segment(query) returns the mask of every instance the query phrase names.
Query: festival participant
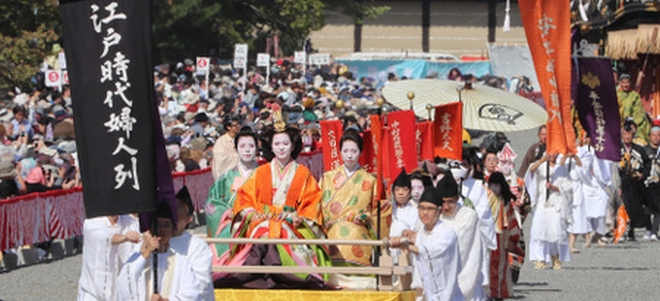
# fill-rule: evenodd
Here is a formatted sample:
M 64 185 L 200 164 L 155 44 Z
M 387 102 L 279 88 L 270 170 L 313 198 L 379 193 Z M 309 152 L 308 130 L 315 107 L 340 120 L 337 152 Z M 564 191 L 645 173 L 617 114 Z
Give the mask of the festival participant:
M 483 282 L 481 270 L 483 266 L 483 259 L 482 252 L 485 248 L 482 243 L 481 234 L 479 230 L 479 221 L 476 210 L 462 206 L 460 200 L 459 187 L 453 176 L 446 175 L 437 185 L 437 189 L 442 197 L 443 203 L 441 209 L 441 213 L 440 220 L 455 231 L 458 239 L 459 248 L 462 267 L 458 276 L 458 284 L 466 300 L 486 300 L 483 288 Z
M 426 187 L 433 187 L 433 182 L 430 176 L 427 172 L 420 168 L 417 168 L 412 171 L 410 175 L 411 189 L 411 194 L 412 200 L 417 204 Z
M 393 237 L 390 241 L 391 246 L 406 249 L 414 254 L 415 270 L 419 271 L 419 275 L 423 288 L 423 293 L 425 300 L 434 301 L 453 301 L 466 300 L 459 286 L 459 274 L 462 268 L 458 237 L 452 228 L 440 220 L 441 208 L 443 204 L 443 194 L 435 188 L 428 188 L 422 195 L 418 209 L 419 219 L 423 225 L 418 233 L 411 232 L 403 237 Z M 407 241 L 415 243 L 408 245 Z
M 618 169 L 621 181 L 621 186 L 618 193 L 621 197 L 630 220 L 628 235 L 629 241 L 636 241 L 634 230 L 636 228 L 643 227 L 647 230 L 645 236 L 650 240 L 651 224 L 648 214 L 644 212 L 644 196 L 643 192 L 644 188 L 644 167 L 650 165 L 643 147 L 633 141 L 636 131 L 636 127 L 633 118 L 627 118 L 621 131 L 622 146 L 621 153 L 621 160 L 619 163 Z
M 531 165 L 525 179 L 526 186 L 530 195 L 533 211 L 533 222 L 531 227 L 530 260 L 535 262 L 535 269 L 545 269 L 547 263 L 551 262 L 554 269 L 561 269 L 561 263 L 570 261 L 570 254 L 568 248 L 567 233 L 566 228 L 570 212 L 563 194 L 571 189 L 566 167 L 557 164 L 557 155 L 545 153 L 542 158 Z
M 650 123 L 648 119 L 642 103 L 640 94 L 634 90 L 634 86 L 631 81 L 631 78 L 629 74 L 624 73 L 619 76 L 619 87 L 617 91 L 617 96 L 621 121 L 621 125 L 623 126 L 628 118 L 632 118 L 633 122 L 636 127 L 636 132 L 634 138 L 635 143 L 643 146 L 647 144 L 649 140 Z
M 545 123 L 544 125 L 540 126 L 538 130 L 538 134 L 539 142 L 536 143 L 530 146 L 524 157 L 522 162 L 518 171 L 518 175 L 524 178 L 527 172 L 530 165 L 541 158 L 545 152 L 546 148 L 547 136 L 547 131 Z
M 498 169 L 499 160 L 497 152 L 491 149 L 487 149 L 485 154 L 484 157 L 484 180 L 488 181 L 489 176 L 493 173 L 499 170 Z
M 213 178 L 217 180 L 219 176 L 236 165 L 239 160 L 237 152 L 234 143 L 234 138 L 239 131 L 239 122 L 232 118 L 227 118 L 223 123 L 226 133 L 216 140 L 213 149 L 213 155 L 212 170 Z
M 116 291 L 116 287 L 117 275 L 123 263 L 121 254 L 120 245 L 133 244 L 140 242 L 140 234 L 132 228 L 131 217 L 127 216 L 112 215 L 92 218 L 84 220 L 83 233 L 86 242 L 83 246 L 83 266 L 79 282 L 78 301 L 107 300 L 117 300 Z
M 582 164 L 578 169 L 579 184 L 581 185 L 580 190 L 574 190 L 574 203 L 583 203 L 585 208 L 585 215 L 588 225 L 595 233 L 592 239 L 588 239 L 583 247 L 586 248 L 590 247 L 592 241 L 596 241 L 600 245 L 605 245 L 600 238 L 606 234 L 606 227 L 605 220 L 607 212 L 609 195 L 608 196 L 607 187 L 612 185 L 611 172 L 611 162 L 597 158 L 593 148 L 590 144 L 590 137 L 585 137 L 581 146 L 577 148 L 578 152 L 578 156 Z
M 462 194 L 471 200 L 478 215 L 480 223 L 479 224 L 482 242 L 484 246 L 482 255 L 484 263 L 491 262 L 489 258 L 490 254 L 489 250 L 495 250 L 497 247 L 497 243 L 492 212 L 489 203 L 487 189 L 484 182 L 481 162 L 477 156 L 474 148 L 464 148 L 462 162 L 462 166 L 467 170 L 465 179 L 462 183 Z M 489 286 L 489 271 L 488 267 L 485 263 L 482 268 L 483 286 Z
M 514 207 L 511 203 L 516 201 L 516 196 L 512 193 L 506 180 L 503 174 L 499 172 L 495 172 L 490 176 L 488 184 L 491 192 L 489 200 L 494 213 L 495 226 L 495 230 L 497 234 L 497 242 L 498 246 L 496 250 L 491 251 L 490 261 L 489 265 L 490 269 L 490 297 L 496 300 L 500 300 L 513 297 L 513 286 L 512 275 L 509 262 L 509 252 L 524 257 L 525 250 L 520 245 L 525 243 L 520 240 L 522 230 L 515 216 Z
M 276 110 L 274 128 L 265 133 L 264 156 L 270 161 L 256 169 L 252 176 L 239 188 L 233 209 L 234 215 L 234 237 L 265 238 L 284 238 L 299 239 L 322 238 L 326 236 L 322 228 L 321 191 L 308 168 L 294 161 L 302 150 L 302 143 L 298 129 L 286 126 L 280 111 Z M 329 257 L 323 247 L 314 245 L 238 245 L 233 247 L 227 259 L 229 265 L 306 265 L 313 266 L 330 265 Z M 320 288 L 328 285 L 319 274 L 307 274 L 303 276 L 290 274 L 219 274 L 214 277 L 216 287 L 280 288 Z
M 516 198 L 516 199 L 513 203 L 515 217 L 518 223 L 521 227 L 526 219 L 527 215 L 531 210 L 528 193 L 525 187 L 523 179 L 519 177 L 515 172 L 515 166 L 514 161 L 517 156 L 509 143 L 507 142 L 498 154 L 499 161 L 498 165 L 498 169 L 505 177 L 511 191 Z M 512 280 L 514 284 L 517 283 L 522 266 L 524 262 L 524 254 L 509 253 L 509 260 L 511 264 L 511 268 Z M 520 245 L 524 252 L 524 240 L 523 233 L 521 230 L 520 235 Z
M 240 131 L 234 138 L 234 145 L 237 151 L 239 159 L 238 164 L 219 176 L 209 191 L 209 196 L 206 202 L 206 219 L 207 233 L 208 237 L 221 238 L 227 238 L 231 237 L 231 223 L 233 219 L 233 208 L 237 191 L 252 174 L 258 166 L 256 161 L 257 145 L 257 137 L 250 127 L 243 127 Z M 211 248 L 216 259 L 223 255 L 228 249 L 228 245 L 220 244 L 216 244 Z
M 376 215 L 373 210 L 379 203 L 375 197 L 374 190 L 376 178 L 363 169 L 357 162 L 363 149 L 364 143 L 358 132 L 354 129 L 349 129 L 344 132 L 340 142 L 340 147 L 343 165 L 331 171 L 326 172 L 321 179 L 321 189 L 323 193 L 323 224 L 329 239 L 375 239 L 375 219 Z M 372 246 L 340 245 L 338 246 L 329 246 L 332 261 L 334 266 L 371 266 Z M 343 287 L 352 288 L 375 288 L 375 278 L 343 275 L 336 275 L 336 284 Z
M 660 158 L 659 154 L 660 144 L 660 122 L 655 121 L 650 133 L 650 140 L 648 145 L 644 147 L 648 159 L 647 161 L 648 165 L 645 166 L 647 177 L 644 183 L 646 187 L 645 193 L 646 201 L 650 208 L 653 215 L 651 234 L 650 239 L 656 241 L 658 240 L 658 231 L 660 227 Z
M 170 239 L 174 232 L 174 221 L 171 210 L 167 202 L 162 202 L 157 211 L 157 230 L 158 236 L 153 236 L 148 232 L 143 233 L 143 241 L 139 250 L 132 255 L 119 273 L 117 289 L 118 300 L 144 301 L 187 300 L 201 301 L 202 295 L 199 282 L 192 269 L 190 262 L 183 256 L 170 248 Z M 153 251 L 157 250 L 157 294 L 154 290 Z
M 569 250 L 573 253 L 579 253 L 579 250 L 574 246 L 578 235 L 584 235 L 585 241 L 590 242 L 590 233 L 592 230 L 586 216 L 586 204 L 583 196 L 584 194 L 584 186 L 581 175 L 583 173 L 582 168 L 582 161 L 580 158 L 580 154 L 576 155 L 570 153 L 565 156 L 562 159 L 561 165 L 566 165 L 569 172 L 569 176 L 572 183 L 572 194 L 566 196 L 571 204 L 570 211 L 571 214 L 570 223 L 567 228 L 569 235 Z M 579 142 L 580 148 L 577 150 L 584 152 L 583 148 L 585 141 L 582 137 Z
M 392 185 L 393 208 L 392 213 L 392 224 L 390 228 L 390 237 L 402 236 L 404 230 L 409 230 L 416 231 L 419 225 L 419 221 L 417 212 L 417 203 L 411 201 L 411 183 L 410 178 L 403 168 L 400 173 L 394 181 Z
M 208 243 L 186 231 L 193 219 L 194 208 L 191 197 L 186 186 L 183 186 L 176 195 L 177 211 L 177 226 L 172 237 L 170 239 L 170 246 L 175 252 L 184 256 L 191 264 L 193 272 L 199 281 L 200 286 L 199 289 L 202 293 L 202 301 L 211 301 L 215 300 L 213 288 L 211 268 L 213 255 Z

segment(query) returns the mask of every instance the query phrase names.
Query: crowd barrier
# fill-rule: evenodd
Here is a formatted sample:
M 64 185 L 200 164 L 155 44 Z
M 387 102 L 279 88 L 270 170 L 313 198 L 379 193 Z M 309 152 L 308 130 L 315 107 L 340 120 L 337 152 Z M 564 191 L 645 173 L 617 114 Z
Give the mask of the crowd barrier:
M 0 200 L 0 250 L 4 250 L 37 243 L 50 241 L 52 239 L 67 239 L 71 237 L 81 235 L 85 216 L 82 188 L 76 188 L 68 190 L 57 190 L 41 193 L 35 193 L 7 199 Z M 188 187 L 196 211 L 203 210 L 209 189 L 214 182 L 210 167 L 199 171 L 173 173 L 174 187 L 176 191 L 185 185 Z M 320 151 L 301 153 L 297 161 L 308 167 L 316 179 L 319 179 L 323 172 L 323 157 Z

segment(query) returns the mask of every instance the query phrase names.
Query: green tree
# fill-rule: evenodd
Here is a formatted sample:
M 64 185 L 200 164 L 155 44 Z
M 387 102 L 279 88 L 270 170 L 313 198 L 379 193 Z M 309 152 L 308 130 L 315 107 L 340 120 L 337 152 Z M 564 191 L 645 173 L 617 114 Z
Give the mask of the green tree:
M 387 12 L 392 8 L 388 6 L 377 6 L 365 4 L 364 2 L 373 2 L 373 0 L 369 0 L 365 1 L 361 0 L 325 0 L 324 3 L 326 4 L 327 8 L 341 13 L 353 19 L 354 25 L 354 52 L 361 52 L 362 34 L 362 28 L 364 20 L 369 19 L 375 19 Z
M 172 61 L 194 56 L 208 54 L 228 58 L 233 55 L 233 48 L 236 43 L 248 43 L 252 54 L 262 50 L 266 37 L 278 35 L 280 39 L 280 47 L 285 55 L 291 55 L 295 50 L 300 49 L 310 32 L 321 28 L 323 23 L 323 4 L 321 0 L 244 0 L 240 1 L 226 0 L 172 0 L 168 1 L 154 1 L 153 31 L 156 56 L 154 61 Z M 219 53 L 212 53 L 215 49 Z
M 59 23 L 58 0 L 1 0 L 0 5 L 0 87 L 19 86 L 27 85 L 32 77 L 38 70 L 45 56 L 51 52 L 52 44 L 58 40 Z

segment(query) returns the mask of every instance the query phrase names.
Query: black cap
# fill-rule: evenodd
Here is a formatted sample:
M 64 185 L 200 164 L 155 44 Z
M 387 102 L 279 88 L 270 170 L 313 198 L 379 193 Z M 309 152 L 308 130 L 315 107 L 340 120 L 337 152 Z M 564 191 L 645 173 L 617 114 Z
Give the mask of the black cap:
M 624 130 L 630 132 L 632 128 L 632 126 L 636 126 L 635 122 L 633 118 L 633 117 L 629 117 L 631 116 L 625 118 L 623 126 Z
M 419 201 L 420 203 L 423 202 L 428 202 L 440 207 L 443 205 L 443 197 L 438 189 L 431 187 L 425 189 Z
M 426 169 L 425 164 L 422 170 L 418 168 L 414 170 L 413 171 L 410 175 L 410 180 L 415 179 L 421 180 L 424 186 L 427 187 L 431 187 L 433 186 L 433 182 L 430 176 L 430 175 Z
M 194 211 L 194 207 L 192 201 L 192 199 L 187 188 L 187 186 L 183 186 L 178 192 L 176 195 L 176 199 L 180 200 L 186 205 L 188 210 L 187 210 L 189 215 L 192 215 Z
M 161 200 L 159 206 L 158 204 L 157 213 L 157 218 L 165 218 L 170 219 L 174 224 L 175 222 L 173 216 L 172 211 L 167 201 L 165 200 Z
M 459 195 L 458 185 L 453 176 L 450 172 L 445 172 L 443 178 L 438 182 L 436 187 L 438 190 L 441 198 L 450 197 L 454 197 Z
M 406 187 L 410 189 L 411 187 L 410 177 L 408 175 L 405 171 L 406 170 L 402 168 L 401 172 L 394 181 L 392 187 L 393 190 L 395 186 L 402 187 Z

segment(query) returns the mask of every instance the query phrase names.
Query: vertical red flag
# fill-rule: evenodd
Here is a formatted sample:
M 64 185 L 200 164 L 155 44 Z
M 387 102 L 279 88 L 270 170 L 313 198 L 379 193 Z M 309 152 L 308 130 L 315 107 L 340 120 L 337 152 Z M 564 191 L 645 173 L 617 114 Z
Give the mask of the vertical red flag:
M 382 149 L 383 151 L 382 142 L 382 127 L 381 120 L 379 115 L 370 115 L 371 131 L 371 135 L 372 159 L 371 164 L 373 167 L 373 172 L 375 172 L 377 177 L 376 194 L 380 200 L 383 198 L 383 176 Z
M 388 122 L 389 130 L 387 134 L 389 141 L 388 147 L 390 152 L 388 158 L 389 162 L 385 163 L 389 165 L 390 179 L 395 179 L 402 167 L 408 172 L 417 167 L 417 154 L 415 136 L 415 116 L 413 111 L 409 110 L 392 112 L 388 114 Z
M 324 166 L 325 171 L 329 171 L 339 167 L 342 163 L 340 153 L 340 141 L 343 130 L 343 125 L 340 120 L 324 120 L 320 122 L 321 128 L 321 132 L 323 136 L 322 143 Z
M 457 102 L 435 107 L 435 113 L 433 135 L 434 155 L 443 158 L 461 160 L 462 158 L 462 136 L 463 132 L 462 123 L 462 102 Z
M 433 121 L 427 121 L 425 122 L 421 122 L 416 124 L 416 136 L 418 161 L 423 161 L 424 159 L 433 160 L 434 156 L 433 130 Z
M 547 153 L 576 153 L 575 134 L 571 121 L 571 51 L 570 12 L 569 1 L 519 0 L 519 7 L 527 39 L 548 113 L 547 130 L 548 135 L 547 148 Z

